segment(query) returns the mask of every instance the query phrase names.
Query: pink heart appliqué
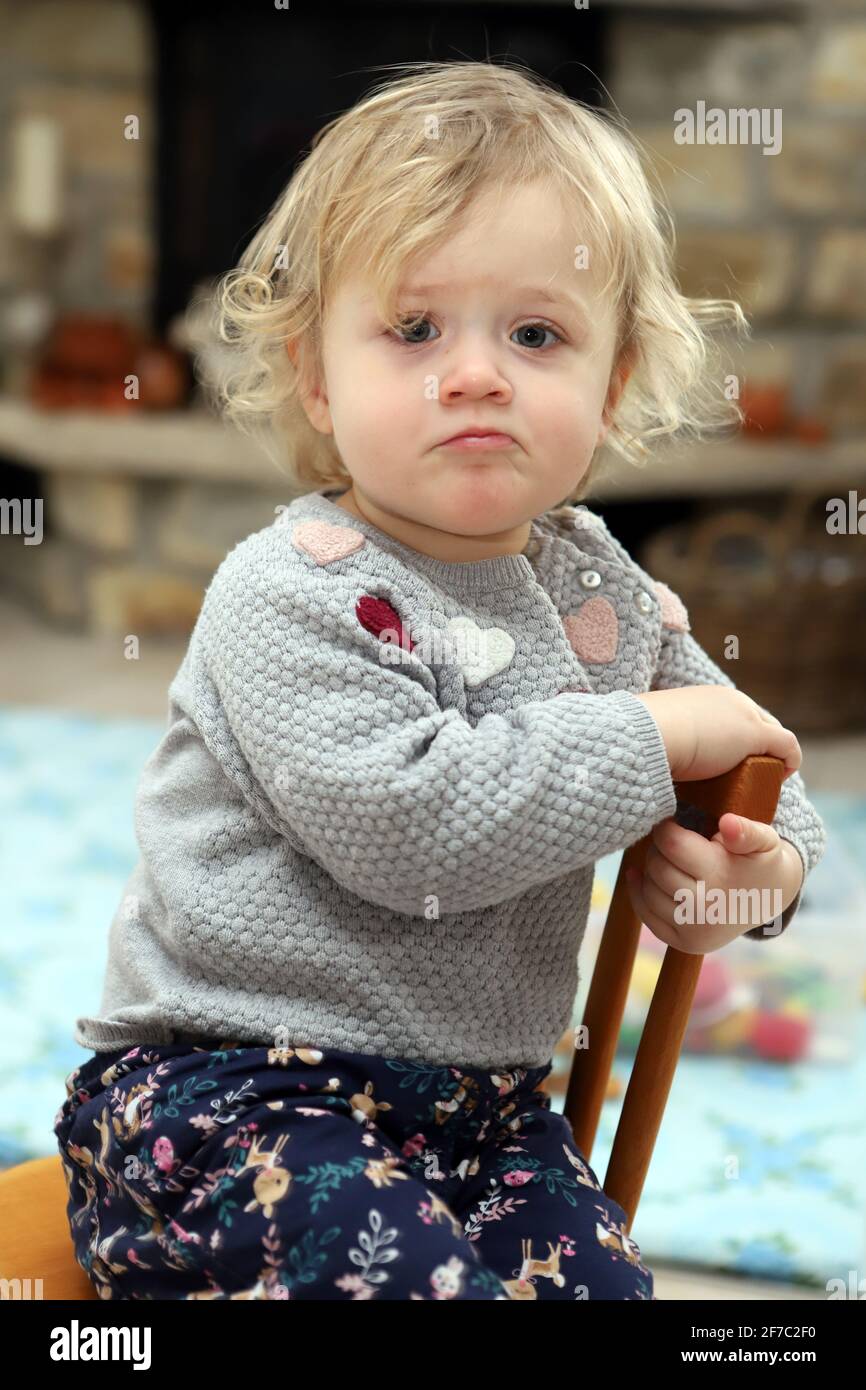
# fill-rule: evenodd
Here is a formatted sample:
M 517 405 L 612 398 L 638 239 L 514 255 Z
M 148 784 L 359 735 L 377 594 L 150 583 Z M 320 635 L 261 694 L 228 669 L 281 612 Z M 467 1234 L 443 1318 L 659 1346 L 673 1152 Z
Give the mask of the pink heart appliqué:
M 677 594 L 661 581 L 653 581 L 653 586 L 660 603 L 662 625 L 676 631 L 685 632 L 690 631 L 690 624 L 687 609 Z
M 615 658 L 618 646 L 619 623 L 616 611 L 611 603 L 603 597 L 594 597 L 587 600 L 577 614 L 566 615 L 563 619 L 563 626 L 571 646 L 580 659 L 597 664 L 609 663 Z
M 293 544 L 297 549 L 310 555 L 318 565 L 326 565 L 336 560 L 344 558 L 365 544 L 365 536 L 354 528 L 346 526 L 337 526 L 317 519 L 301 523 L 293 528 L 291 539 Z

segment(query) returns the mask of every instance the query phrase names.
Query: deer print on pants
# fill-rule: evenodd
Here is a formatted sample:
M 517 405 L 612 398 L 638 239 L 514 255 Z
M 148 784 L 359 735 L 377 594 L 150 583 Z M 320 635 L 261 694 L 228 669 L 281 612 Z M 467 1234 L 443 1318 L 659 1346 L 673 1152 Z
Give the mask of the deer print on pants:
M 653 1285 L 622 1209 L 605 1194 L 543 1086 L 552 1066 L 483 1068 L 343 1051 L 283 1036 L 278 1045 L 209 1039 L 133 1047 L 95 1055 L 67 1077 L 67 1095 L 54 1122 L 67 1185 L 67 1216 L 76 1258 L 102 1299 L 405 1301 L 653 1299 Z

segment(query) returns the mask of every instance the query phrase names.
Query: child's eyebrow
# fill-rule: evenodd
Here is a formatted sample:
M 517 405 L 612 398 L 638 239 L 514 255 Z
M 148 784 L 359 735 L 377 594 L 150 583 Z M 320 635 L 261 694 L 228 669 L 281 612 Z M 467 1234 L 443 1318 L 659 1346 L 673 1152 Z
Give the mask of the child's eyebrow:
M 588 329 L 589 323 L 585 308 L 581 302 L 563 290 L 553 294 L 542 286 L 525 285 L 521 286 L 509 286 L 511 294 L 517 297 L 531 297 L 553 305 L 565 306 L 577 315 L 583 327 Z M 454 286 L 442 283 L 432 283 L 428 284 L 404 286 L 402 292 L 403 297 L 422 297 L 454 288 Z M 503 284 L 499 288 L 506 288 Z
M 540 286 L 527 285 L 511 287 L 512 294 L 519 296 L 532 296 L 551 303 L 573 303 L 577 304 L 564 291 L 556 294 Z M 442 283 L 405 286 L 403 293 L 407 295 L 424 295 L 454 288 L 453 285 Z M 497 288 L 505 288 L 500 283 Z

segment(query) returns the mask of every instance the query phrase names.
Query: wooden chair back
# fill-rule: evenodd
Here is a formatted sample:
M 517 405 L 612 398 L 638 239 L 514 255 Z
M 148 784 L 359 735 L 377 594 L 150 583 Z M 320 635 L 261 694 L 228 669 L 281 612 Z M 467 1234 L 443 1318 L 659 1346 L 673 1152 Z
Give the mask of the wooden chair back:
M 631 1071 L 602 1189 L 627 1212 L 629 1230 L 634 1220 L 679 1057 L 704 955 L 686 953 L 667 947 Z M 624 852 L 594 967 L 583 1018 L 589 1046 L 575 1049 L 564 1106 L 579 1151 L 589 1163 L 616 1051 L 642 925 L 631 905 L 624 874 L 631 865 L 641 868 L 652 836 L 648 835 Z M 692 805 L 705 814 L 704 834 L 711 839 L 725 811 L 771 824 L 784 778 L 784 762 L 771 756 L 750 756 L 728 773 L 710 780 L 675 783 L 678 801 Z

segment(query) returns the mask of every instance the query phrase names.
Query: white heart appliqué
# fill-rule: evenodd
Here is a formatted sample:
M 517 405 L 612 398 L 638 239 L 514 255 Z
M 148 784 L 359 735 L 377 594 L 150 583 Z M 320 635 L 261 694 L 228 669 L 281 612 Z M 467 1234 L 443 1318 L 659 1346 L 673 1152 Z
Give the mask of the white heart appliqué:
M 471 619 L 465 616 L 451 619 L 446 626 L 455 646 L 457 660 L 463 671 L 467 686 L 474 688 L 506 668 L 512 660 L 515 652 L 515 641 L 507 631 L 497 627 L 482 629 Z

